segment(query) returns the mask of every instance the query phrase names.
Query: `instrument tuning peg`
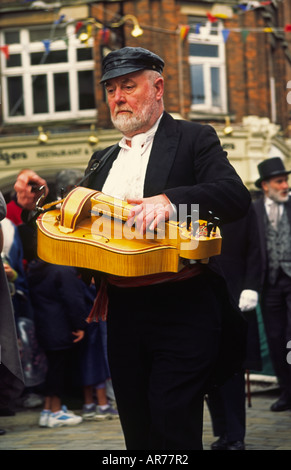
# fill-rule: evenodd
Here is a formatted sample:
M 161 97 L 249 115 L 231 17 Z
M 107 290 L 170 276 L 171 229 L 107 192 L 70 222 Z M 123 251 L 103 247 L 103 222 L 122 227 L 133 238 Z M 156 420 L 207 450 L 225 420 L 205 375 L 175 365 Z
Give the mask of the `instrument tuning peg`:
M 199 211 L 195 209 L 192 209 L 191 215 L 187 215 L 186 221 L 186 225 L 188 232 L 191 228 L 191 224 L 192 226 L 192 231 L 194 226 L 194 225 L 199 219 Z
M 220 225 L 220 219 L 218 217 L 214 217 L 213 221 L 214 225 L 213 231 L 216 232 L 217 227 Z
M 211 232 L 214 227 L 213 218 L 214 220 L 214 215 L 212 211 L 208 211 L 207 226 L 207 236 L 209 237 Z
M 207 236 L 210 237 L 211 232 L 214 228 L 214 226 L 213 222 L 208 222 L 207 225 Z

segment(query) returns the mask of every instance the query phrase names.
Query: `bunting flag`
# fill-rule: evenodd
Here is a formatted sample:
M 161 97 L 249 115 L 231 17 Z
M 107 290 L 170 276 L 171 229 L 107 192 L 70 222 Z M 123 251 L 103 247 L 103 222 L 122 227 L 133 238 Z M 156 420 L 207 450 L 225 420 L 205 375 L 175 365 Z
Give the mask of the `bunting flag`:
M 6 58 L 6 60 L 8 60 L 10 56 L 9 52 L 9 48 L 8 45 L 3 45 L 5 46 L 1 46 L 0 49 L 4 54 Z
M 88 40 L 92 35 L 92 31 L 93 27 L 92 23 L 88 23 L 90 24 L 87 24 L 86 31 L 87 29 Z
M 200 34 L 201 23 L 197 23 L 195 26 L 195 34 Z
M 83 25 L 83 22 L 80 21 L 76 23 L 75 28 L 75 32 L 76 34 Z
M 228 29 L 224 29 L 223 31 L 222 29 L 222 34 L 224 42 L 226 43 L 230 33 L 230 30 Z
M 249 9 L 248 5 L 246 4 L 239 4 L 238 6 L 241 10 L 246 11 Z
M 242 30 L 241 33 L 241 37 L 242 35 L 243 42 L 245 42 L 249 33 L 249 31 L 247 30 Z
M 109 43 L 110 37 L 110 30 L 108 28 L 104 28 L 100 30 L 99 30 L 98 34 L 101 41 L 103 45 L 107 45 Z
M 188 25 L 181 25 L 180 28 L 180 38 L 183 42 L 187 37 L 190 29 L 190 26 Z
M 210 22 L 213 23 L 219 21 L 217 20 L 219 19 L 214 16 L 209 12 L 205 13 L 207 14 L 207 17 Z
M 54 23 L 55 25 L 56 23 L 56 25 L 61 23 L 65 18 L 65 15 L 61 15 Z
M 47 39 L 42 41 L 44 45 L 45 48 L 45 52 L 48 54 L 50 52 L 50 48 L 51 40 Z

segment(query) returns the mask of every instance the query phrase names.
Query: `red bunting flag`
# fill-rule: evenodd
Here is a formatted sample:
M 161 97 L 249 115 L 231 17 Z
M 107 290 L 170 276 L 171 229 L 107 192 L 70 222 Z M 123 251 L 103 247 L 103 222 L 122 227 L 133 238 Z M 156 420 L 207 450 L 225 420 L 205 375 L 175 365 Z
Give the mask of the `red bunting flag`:
M 110 31 L 108 28 L 104 28 L 100 30 L 98 34 L 100 39 L 103 44 L 103 45 L 107 45 L 109 43 L 110 37 Z
M 75 32 L 76 34 L 83 25 L 83 22 L 80 21 L 76 23 L 75 28 Z
M 284 31 L 287 32 L 291 32 L 291 24 L 286 24 L 284 28 Z
M 209 21 L 212 23 L 217 22 L 217 18 L 214 16 L 209 12 L 207 12 L 207 16 Z
M 7 60 L 8 60 L 10 56 L 9 53 L 9 49 L 8 45 L 3 45 L 5 46 L 1 46 L 0 49 L 4 54 Z

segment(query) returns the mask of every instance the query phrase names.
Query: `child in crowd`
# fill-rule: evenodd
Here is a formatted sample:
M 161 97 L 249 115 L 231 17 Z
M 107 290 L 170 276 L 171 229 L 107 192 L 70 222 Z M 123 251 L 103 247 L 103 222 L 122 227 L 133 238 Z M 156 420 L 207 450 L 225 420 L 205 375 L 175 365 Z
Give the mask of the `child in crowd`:
M 27 273 L 31 298 L 33 306 L 36 332 L 39 342 L 46 354 L 48 362 L 48 368 L 45 385 L 45 399 L 44 408 L 40 415 L 39 426 L 44 427 L 53 427 L 74 425 L 82 422 L 82 417 L 75 414 L 62 405 L 62 399 L 64 391 L 66 371 L 70 362 L 72 351 L 76 343 L 82 340 L 87 326 L 86 318 L 88 314 L 84 297 L 83 284 L 79 277 L 75 268 L 50 264 L 37 259 L 29 263 Z
M 83 388 L 84 395 L 83 418 L 100 420 L 118 418 L 118 412 L 112 405 L 111 400 L 115 401 L 114 393 L 111 386 L 110 373 L 107 358 L 107 327 L 106 322 L 99 318 L 98 322 L 94 321 L 89 323 L 85 333 L 84 339 L 80 345 L 80 377 Z M 88 307 L 88 314 L 92 307 L 96 293 L 94 283 L 89 286 L 86 285 L 86 296 Z

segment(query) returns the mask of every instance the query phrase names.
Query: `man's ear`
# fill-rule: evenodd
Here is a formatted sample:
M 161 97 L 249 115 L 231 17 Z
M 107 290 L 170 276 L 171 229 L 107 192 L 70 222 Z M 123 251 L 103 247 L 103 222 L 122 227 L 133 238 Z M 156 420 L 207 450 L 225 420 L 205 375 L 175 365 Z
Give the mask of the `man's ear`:
M 262 181 L 261 184 L 261 186 L 264 192 L 266 192 L 268 189 L 268 182 L 266 181 Z
M 164 90 L 164 81 L 163 77 L 159 77 L 155 80 L 156 96 L 159 101 L 163 96 Z

